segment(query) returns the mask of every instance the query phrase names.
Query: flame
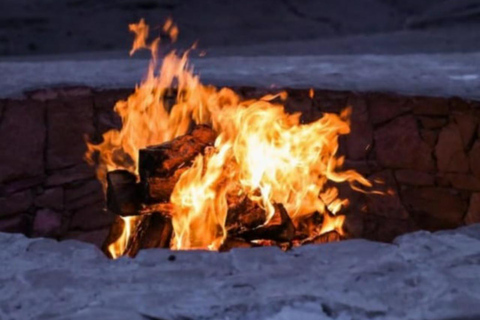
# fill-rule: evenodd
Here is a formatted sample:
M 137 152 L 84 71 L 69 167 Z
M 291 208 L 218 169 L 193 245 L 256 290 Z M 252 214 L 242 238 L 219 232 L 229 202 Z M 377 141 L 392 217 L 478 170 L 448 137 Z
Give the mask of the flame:
M 110 254 L 113 259 L 120 257 L 125 251 L 129 243 L 130 237 L 132 233 L 138 224 L 141 219 L 141 216 L 136 216 L 122 217 L 120 216 L 124 223 L 124 227 L 120 236 L 117 240 L 108 246 L 107 250 Z
M 348 119 L 351 111 L 347 109 L 339 115 L 327 114 L 317 121 L 307 124 L 300 124 L 300 114 L 288 114 L 282 105 L 274 101 L 287 99 L 286 92 L 265 96 L 257 100 L 242 100 L 232 89 L 202 85 L 188 63 L 188 51 L 180 55 L 175 52 L 168 53 L 159 66 L 155 57 L 151 61 L 146 78 L 126 101 L 118 101 L 114 109 L 121 117 L 123 125 L 121 130 L 112 130 L 103 134 L 103 142 L 97 145 L 88 143 L 87 159 L 93 162 L 94 154 L 98 154 L 97 176 L 104 184 L 107 171 L 125 169 L 138 174 L 138 151 L 148 146 L 163 143 L 186 133 L 192 122 L 211 125 L 218 134 L 214 147 L 195 159 L 192 166 L 183 173 L 176 185 L 170 199 L 173 208 L 172 221 L 174 232 L 173 249 L 218 249 L 227 235 L 225 224 L 228 207 L 227 194 L 240 191 L 264 208 L 267 214 L 267 222 L 274 215 L 274 203 L 282 203 L 295 225 L 316 212 L 324 214 L 324 224 L 316 229 L 318 234 L 334 230 L 341 232 L 344 217 L 335 215 L 348 203 L 348 199 L 340 199 L 335 183 L 347 182 L 357 191 L 359 185 L 371 186 L 370 182 L 353 170 L 342 171 L 343 157 L 337 157 L 339 136 L 351 132 Z M 142 18 L 138 24 L 130 25 L 130 30 L 136 34 L 131 54 L 142 47 L 151 50 L 154 57 L 158 50 L 158 38 L 147 44 L 149 29 Z M 123 236 L 110 249 L 113 257 L 120 255 L 126 246 L 135 219 L 125 218 L 126 225 Z M 163 29 L 175 41 L 179 30 L 169 19 Z M 169 105 L 166 98 L 173 94 L 173 86 L 176 90 L 175 102 Z M 309 96 L 313 98 L 313 88 Z

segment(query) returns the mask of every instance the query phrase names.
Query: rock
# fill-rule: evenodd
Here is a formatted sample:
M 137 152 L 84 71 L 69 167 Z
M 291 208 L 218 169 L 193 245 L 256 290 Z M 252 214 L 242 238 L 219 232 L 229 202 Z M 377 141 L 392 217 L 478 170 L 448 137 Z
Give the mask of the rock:
M 415 231 L 419 229 L 418 227 L 412 219 L 394 219 L 380 216 L 370 215 L 365 215 L 364 217 L 362 234 L 361 237 L 372 241 L 390 242 L 398 236 L 406 234 Z
M 74 86 L 70 87 L 49 88 L 32 91 L 28 93 L 31 99 L 35 100 L 42 101 L 54 100 L 64 98 L 69 98 L 74 99 L 83 97 L 90 96 L 92 92 L 90 88 L 85 86 Z
M 463 190 L 476 191 L 480 191 L 480 180 L 473 176 L 468 174 L 445 174 L 444 177 L 449 183 L 451 186 L 457 189 Z
M 454 121 L 458 126 L 462 140 L 464 150 L 467 150 L 471 144 L 476 134 L 477 127 L 478 123 L 478 119 L 474 115 L 470 114 L 455 114 L 453 117 Z
M 437 160 L 438 170 L 441 172 L 453 172 L 466 173 L 469 169 L 468 159 L 464 151 L 462 137 L 458 125 L 453 123 L 451 123 L 441 130 L 435 150 Z
M 308 92 L 304 90 L 293 90 L 289 92 L 287 100 L 285 102 L 285 110 L 290 113 L 294 113 L 298 112 L 302 113 L 301 120 L 304 123 L 308 123 L 317 120 L 312 117 L 313 103 L 312 99 L 308 96 Z
M 373 129 L 370 123 L 367 107 L 365 100 L 358 96 L 353 96 L 349 98 L 348 105 L 352 107 L 351 124 L 351 132 L 346 136 L 347 152 L 347 158 L 353 160 L 367 159 L 366 158 L 371 149 L 373 141 Z
M 110 212 L 105 210 L 105 206 L 104 202 L 100 202 L 83 207 L 73 212 L 69 227 L 70 230 L 93 230 L 106 227 L 110 227 L 113 222 L 114 218 L 114 214 Z
M 33 236 L 50 237 L 55 237 L 59 236 L 62 232 L 62 217 L 61 213 L 48 209 L 42 209 L 36 212 L 34 221 L 33 230 Z
M 454 228 L 460 226 L 463 220 L 464 215 L 467 209 L 467 204 L 462 198 L 454 193 L 450 190 L 445 188 L 429 187 L 423 188 L 409 188 L 402 191 L 402 196 L 403 202 L 409 212 L 415 214 L 415 219 L 420 227 L 430 230 L 449 228 Z
M 393 119 L 397 117 L 410 111 L 411 107 L 408 102 L 408 98 L 400 96 L 389 94 L 378 94 L 377 93 L 368 95 L 368 107 L 371 121 L 375 125 L 381 124 Z
M 480 223 L 480 193 L 475 193 L 471 195 L 469 207 L 466 215 L 464 220 L 467 225 L 478 223 Z
M 448 115 L 449 109 L 448 100 L 444 98 L 424 97 L 418 97 L 413 100 L 413 113 L 419 115 L 432 115 L 437 116 Z
M 43 176 L 44 172 L 44 145 L 46 132 L 44 118 L 45 109 L 42 103 L 29 100 L 8 100 L 4 108 L 0 125 L 0 148 L 3 152 L 0 158 L 0 184 L 8 181 Z
M 110 89 L 108 90 L 103 90 L 94 92 L 93 98 L 94 106 L 97 109 L 111 110 L 112 112 L 116 102 L 122 100 L 126 100 L 134 91 L 130 89 Z
M 70 183 L 81 180 L 90 179 L 95 177 L 95 168 L 90 166 L 86 163 L 81 163 L 81 164 L 68 168 L 54 171 L 49 175 L 47 177 L 45 184 L 47 186 L 56 186 Z
M 347 107 L 347 100 L 348 94 L 347 92 L 339 91 L 320 90 L 316 90 L 313 100 L 313 106 L 315 110 L 319 110 L 323 112 L 338 113 Z
M 475 142 L 472 148 L 469 153 L 469 161 L 471 170 L 474 176 L 480 179 L 480 140 Z
M 88 232 L 82 231 L 72 231 L 67 233 L 61 240 L 76 240 L 93 244 L 99 248 L 101 248 L 105 240 L 109 233 L 110 228 L 104 228 L 99 230 L 87 231 Z
M 91 180 L 86 182 L 81 182 L 69 187 L 65 188 L 65 207 L 69 210 L 75 210 L 83 207 L 88 205 L 104 201 L 104 196 L 100 182 L 96 180 Z
M 423 128 L 428 129 L 438 129 L 442 127 L 448 123 L 447 119 L 443 118 L 422 117 L 419 117 L 421 123 Z
M 93 133 L 94 129 L 93 124 L 93 107 L 92 98 L 88 96 L 67 100 L 57 100 L 49 101 L 47 110 L 48 132 L 49 135 L 47 149 L 47 168 L 51 170 L 64 168 L 84 162 L 84 155 L 86 151 L 85 137 Z
M 368 213 L 374 215 L 397 219 L 406 219 L 409 215 L 407 211 L 404 207 L 398 195 L 398 191 L 396 185 L 395 180 L 391 171 L 383 171 L 368 177 L 369 181 L 378 182 L 374 184 L 375 190 L 385 192 L 381 195 L 375 194 L 365 194 Z M 377 183 L 381 181 L 381 184 Z
M 44 208 L 49 208 L 58 211 L 62 211 L 64 208 L 64 190 L 60 187 L 55 187 L 57 188 L 52 188 L 44 190 L 44 192 L 36 197 L 34 202 L 36 206 Z
M 405 169 L 403 170 L 396 170 L 395 175 L 396 179 L 399 183 L 404 184 L 416 186 L 430 186 L 434 185 L 435 181 L 435 177 L 431 174 L 419 171 Z
M 19 233 L 28 234 L 30 229 L 31 217 L 27 214 L 23 213 L 1 219 L 0 220 L 0 232 Z
M 421 171 L 434 171 L 434 165 L 431 148 L 420 138 L 416 122 L 413 116 L 402 116 L 374 131 L 375 147 L 377 160 L 382 166 L 390 168 L 398 168 L 413 169 Z
M 33 202 L 32 190 L 26 190 L 16 193 L 0 198 L 0 217 L 4 217 L 19 213 L 28 211 L 31 206 Z
M 97 137 L 98 142 L 102 141 L 101 135 L 106 132 L 112 129 L 120 129 L 122 126 L 121 118 L 112 110 L 103 111 L 102 109 L 102 112 L 98 112 L 97 115 L 97 132 L 99 136 L 100 137 Z
M 432 148 L 432 149 L 436 146 L 438 139 L 439 134 L 438 133 L 437 131 L 425 129 L 421 129 L 420 132 L 420 134 L 422 138 L 422 140 L 426 142 L 428 146 Z

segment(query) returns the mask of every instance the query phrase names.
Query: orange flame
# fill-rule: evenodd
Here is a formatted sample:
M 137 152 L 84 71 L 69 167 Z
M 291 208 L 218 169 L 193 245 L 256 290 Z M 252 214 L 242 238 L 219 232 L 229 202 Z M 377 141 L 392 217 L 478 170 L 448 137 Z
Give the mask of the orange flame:
M 104 141 L 99 145 L 88 144 L 87 158 L 91 160 L 94 153 L 98 153 L 97 177 L 104 182 L 107 171 L 123 168 L 137 174 L 138 168 L 138 151 L 143 148 L 170 140 L 186 133 L 192 121 L 198 124 L 210 124 L 218 134 L 214 147 L 195 159 L 193 165 L 182 174 L 174 189 L 170 200 L 173 207 L 172 220 L 174 230 L 173 249 L 218 249 L 227 235 L 225 223 L 228 208 L 226 196 L 240 184 L 242 192 L 265 208 L 268 220 L 274 215 L 274 203 L 282 203 L 293 221 L 297 223 L 315 212 L 336 214 L 349 203 L 347 199 L 340 199 L 334 183 L 348 182 L 356 190 L 355 184 L 371 186 L 370 182 L 353 170 L 340 171 L 344 158 L 336 156 L 339 136 L 350 133 L 348 118 L 350 113 L 348 109 L 340 115 L 326 114 L 320 119 L 310 124 L 300 124 L 300 114 L 287 114 L 282 105 L 271 102 L 276 98 L 286 99 L 286 92 L 266 96 L 258 100 L 242 101 L 240 97 L 230 89 L 202 85 L 187 63 L 188 51 L 179 57 L 174 51 L 165 57 L 156 75 L 157 61 L 153 58 L 146 78 L 126 101 L 118 101 L 114 109 L 121 117 L 123 124 L 122 130 L 111 130 L 103 135 Z M 147 45 L 148 27 L 142 19 L 138 24 L 129 26 L 136 36 L 131 53 L 140 48 L 148 48 L 156 55 L 158 39 Z M 341 230 L 344 218 L 325 215 L 324 224 L 317 229 L 318 234 L 334 230 Z M 168 20 L 163 29 L 175 39 L 178 34 L 172 21 Z M 176 101 L 168 106 L 166 98 L 176 86 Z M 122 246 L 112 246 L 112 250 L 121 254 Z M 124 244 L 128 236 L 126 231 L 119 241 Z M 125 222 L 135 223 L 133 219 Z

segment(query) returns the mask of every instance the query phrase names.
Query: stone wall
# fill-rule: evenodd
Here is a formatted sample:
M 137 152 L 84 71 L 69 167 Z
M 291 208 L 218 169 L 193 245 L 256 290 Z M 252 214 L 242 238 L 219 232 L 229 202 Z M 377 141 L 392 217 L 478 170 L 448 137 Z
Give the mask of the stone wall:
M 308 98 L 308 90 L 289 90 L 288 111 L 302 111 L 305 122 L 316 119 L 324 112 L 338 112 L 348 105 L 353 106 L 351 134 L 342 138 L 340 152 L 346 156 L 346 166 L 358 170 L 372 180 L 385 182 L 379 188 L 388 193 L 384 196 L 359 194 L 341 186 L 341 194 L 350 198 L 352 203 L 347 212 L 347 228 L 354 236 L 384 241 L 389 241 L 399 234 L 419 229 L 435 230 L 451 228 L 480 221 L 480 103 L 453 98 L 404 97 L 392 94 L 316 91 L 314 99 Z M 29 236 L 43 236 L 64 239 L 73 238 L 100 244 L 108 232 L 113 216 L 105 211 L 103 193 L 92 168 L 84 162 L 85 136 L 99 142 L 103 132 L 121 125 L 113 110 L 115 101 L 127 97 L 131 90 L 112 90 L 96 91 L 89 88 L 64 88 L 29 92 L 21 100 L 5 99 L 0 101 L 0 149 L 2 153 L 0 160 L 0 231 L 24 233 Z M 265 91 L 252 88 L 238 88 L 244 97 L 261 96 Z

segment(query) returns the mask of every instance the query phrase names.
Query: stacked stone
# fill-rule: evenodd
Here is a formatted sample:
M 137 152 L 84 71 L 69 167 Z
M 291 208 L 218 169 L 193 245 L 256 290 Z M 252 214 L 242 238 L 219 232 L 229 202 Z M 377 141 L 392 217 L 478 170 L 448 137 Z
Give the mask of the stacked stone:
M 383 196 L 353 192 L 346 186 L 340 186 L 341 196 L 351 199 L 351 205 L 346 212 L 347 218 L 346 227 L 354 236 L 390 242 L 397 235 L 419 229 L 440 230 L 480 222 L 480 102 L 451 98 L 408 97 L 384 93 L 359 93 L 317 90 L 311 99 L 308 90 L 288 90 L 287 111 L 302 111 L 302 120 L 306 122 L 317 119 L 325 112 L 339 112 L 347 106 L 352 106 L 351 133 L 341 139 L 341 154 L 346 156 L 346 167 L 355 169 L 373 181 L 384 181 L 376 186 L 389 194 Z M 97 91 L 87 88 L 65 88 L 38 91 L 27 94 L 25 98 L 0 101 L 0 215 L 0 231 L 20 232 L 32 236 L 43 236 L 65 239 L 75 238 L 101 244 L 113 220 L 113 216 L 104 210 L 105 202 L 101 187 L 95 178 L 94 168 L 87 165 L 84 159 L 85 137 L 98 141 L 105 131 L 121 125 L 112 109 L 116 101 L 127 97 L 131 90 L 107 90 Z M 260 96 L 268 91 L 252 88 L 237 88 L 245 98 Z
M 23 98 L 0 101 L 0 149 L 2 153 L 0 160 L 0 231 L 24 233 L 29 236 L 40 236 L 67 239 L 73 238 L 101 244 L 114 218 L 104 210 L 104 199 L 102 187 L 95 177 L 95 170 L 86 163 L 84 159 L 86 137 L 97 140 L 105 130 L 121 125 L 112 110 L 116 100 L 126 97 L 132 91 L 120 90 L 105 92 L 93 92 L 90 88 L 76 88 L 45 90 L 28 93 Z

